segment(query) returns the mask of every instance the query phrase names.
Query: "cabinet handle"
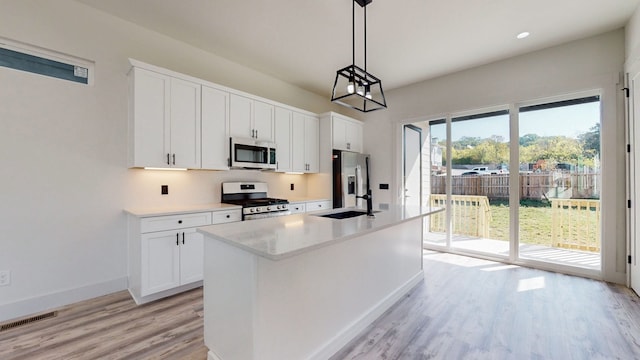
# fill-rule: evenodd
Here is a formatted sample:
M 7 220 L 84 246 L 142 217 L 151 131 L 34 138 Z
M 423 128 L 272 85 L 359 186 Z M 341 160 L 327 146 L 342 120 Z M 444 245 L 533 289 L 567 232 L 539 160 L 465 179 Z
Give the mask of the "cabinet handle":
M 173 157 L 173 165 L 177 164 L 176 163 L 176 156 L 174 152 Z
M 230 214 L 228 214 L 227 213 L 226 218 L 230 218 Z
M 251 137 L 254 138 L 255 138 L 255 131 L 253 128 L 251 131 Z
M 258 138 L 258 130 L 255 130 L 255 137 Z
M 179 246 L 179 233 L 176 233 L 176 246 Z
M 171 154 L 167 153 L 167 165 L 170 165 L 170 155 Z
M 178 224 L 182 224 L 184 222 L 182 220 L 178 220 Z
M 185 234 L 183 231 L 182 236 L 183 238 L 182 241 L 183 246 L 185 243 Z

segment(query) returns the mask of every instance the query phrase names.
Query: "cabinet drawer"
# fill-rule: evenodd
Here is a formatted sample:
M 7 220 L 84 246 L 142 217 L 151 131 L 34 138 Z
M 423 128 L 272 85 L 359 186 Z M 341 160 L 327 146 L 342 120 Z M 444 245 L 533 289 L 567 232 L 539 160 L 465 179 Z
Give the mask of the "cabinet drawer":
M 162 216 L 145 218 L 141 220 L 141 233 L 144 233 L 177 229 L 210 225 L 212 222 L 211 212 L 205 212 L 201 213 L 193 213 L 177 215 Z
M 306 204 L 304 203 L 294 203 L 289 205 L 289 209 L 291 213 L 291 214 L 302 213 L 306 212 Z
M 333 204 L 329 201 L 316 201 L 314 202 L 307 202 L 306 205 L 306 212 L 331 209 Z
M 221 211 L 213 212 L 213 219 L 212 224 L 219 224 L 233 222 L 241 221 L 242 217 L 240 208 L 235 210 Z

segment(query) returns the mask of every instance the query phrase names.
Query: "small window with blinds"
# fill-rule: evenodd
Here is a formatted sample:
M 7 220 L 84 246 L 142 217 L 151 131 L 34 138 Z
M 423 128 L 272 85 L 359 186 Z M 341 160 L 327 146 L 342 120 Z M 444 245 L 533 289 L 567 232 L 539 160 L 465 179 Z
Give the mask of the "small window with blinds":
M 36 50 L 28 46 L 16 45 L 10 43 L 0 38 L 0 66 L 13 69 L 79 83 L 89 85 L 93 69 L 93 64 L 88 61 L 71 57 L 40 49 Z

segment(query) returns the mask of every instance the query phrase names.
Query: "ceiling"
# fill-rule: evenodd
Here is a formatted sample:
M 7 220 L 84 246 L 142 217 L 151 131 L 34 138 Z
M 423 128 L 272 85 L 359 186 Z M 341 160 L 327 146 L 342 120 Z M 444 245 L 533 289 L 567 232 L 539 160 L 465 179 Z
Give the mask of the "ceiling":
M 367 6 L 367 70 L 382 79 L 385 91 L 420 81 L 623 27 L 637 6 L 640 0 L 376 0 Z M 351 0 L 101 0 L 76 0 L 85 4 L 169 36 L 326 97 L 330 96 L 336 70 L 351 64 Z M 516 35 L 525 30 L 532 34 L 527 38 L 518 41 Z M 356 51 L 362 53 L 362 38 L 356 35 Z M 356 7 L 357 23 L 362 24 L 361 8 Z M 356 62 L 362 67 L 362 61 L 358 55 Z

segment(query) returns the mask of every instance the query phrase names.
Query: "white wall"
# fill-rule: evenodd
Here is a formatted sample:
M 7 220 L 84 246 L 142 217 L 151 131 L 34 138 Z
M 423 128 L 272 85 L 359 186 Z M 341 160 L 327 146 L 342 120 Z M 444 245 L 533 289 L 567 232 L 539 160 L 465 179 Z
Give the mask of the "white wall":
M 307 195 L 307 176 L 267 174 L 250 171 L 215 172 L 211 171 L 167 172 L 127 169 L 127 74 L 129 57 L 214 82 L 317 113 L 333 110 L 328 100 L 242 66 L 68 0 L 0 0 L 0 36 L 9 39 L 95 61 L 95 86 L 87 86 L 0 67 L 0 159 L 3 165 L 0 201 L 1 223 L 0 270 L 11 270 L 11 286 L 0 287 L 0 321 L 17 317 L 75 301 L 126 288 L 127 265 L 125 208 L 132 208 L 220 202 L 220 181 L 257 179 L 270 182 L 270 196 L 303 197 Z M 160 196 L 160 184 L 169 184 L 169 196 Z M 289 183 L 296 183 L 296 191 L 289 191 Z
M 636 9 L 636 10 L 626 26 L 625 27 L 625 38 L 626 60 L 625 65 L 628 66 L 632 65 L 633 62 L 640 60 L 640 7 Z
M 374 189 L 374 198 L 378 202 L 395 202 L 399 200 L 401 188 L 400 176 L 401 172 L 400 128 L 398 124 L 436 118 L 449 113 L 507 104 L 588 90 L 598 89 L 602 90 L 602 122 L 603 216 L 602 220 L 604 245 L 603 275 L 606 280 L 621 283 L 625 282 L 625 262 L 626 256 L 625 233 L 625 169 L 623 101 L 619 84 L 625 53 L 624 31 L 621 29 L 597 36 L 538 51 L 408 86 L 387 92 L 388 110 L 372 113 L 365 120 L 365 151 L 370 152 L 373 160 L 372 173 L 372 183 L 390 182 L 392 186 L 390 191 Z

